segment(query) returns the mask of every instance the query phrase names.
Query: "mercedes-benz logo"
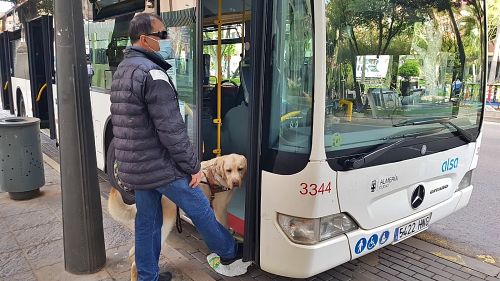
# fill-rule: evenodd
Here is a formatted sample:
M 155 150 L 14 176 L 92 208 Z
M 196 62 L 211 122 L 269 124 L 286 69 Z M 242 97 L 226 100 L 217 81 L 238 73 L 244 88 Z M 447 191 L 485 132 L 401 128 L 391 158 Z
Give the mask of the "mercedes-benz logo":
M 414 209 L 418 208 L 422 203 L 424 199 L 425 195 L 425 189 L 423 185 L 418 185 L 414 190 L 411 197 L 411 207 Z

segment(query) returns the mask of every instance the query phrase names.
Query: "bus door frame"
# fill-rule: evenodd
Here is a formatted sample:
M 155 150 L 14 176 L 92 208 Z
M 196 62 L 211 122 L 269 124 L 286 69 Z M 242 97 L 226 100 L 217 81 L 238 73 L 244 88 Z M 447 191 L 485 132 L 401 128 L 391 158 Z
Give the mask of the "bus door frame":
M 12 114 L 13 106 L 12 107 L 13 102 L 12 92 L 10 89 L 11 85 L 10 76 L 11 76 L 10 63 L 9 58 L 10 60 L 9 32 L 5 31 L 0 34 L 0 70 L 1 78 L 0 76 L 1 87 L 0 91 L 1 95 L 2 105 L 2 109 L 6 110 L 10 110 Z M 4 87 L 7 86 L 7 89 Z
M 31 89 L 33 114 L 37 117 L 40 117 L 39 108 L 36 101 L 36 97 L 40 88 L 36 80 L 37 75 L 36 58 L 33 54 L 35 44 L 42 44 L 43 48 L 43 61 L 44 80 L 47 85 L 45 91 L 46 91 L 48 107 L 47 106 L 49 120 L 50 138 L 55 140 L 56 136 L 56 130 L 53 93 L 54 72 L 53 57 L 54 53 L 53 46 L 54 39 L 53 18 L 52 16 L 44 15 L 26 23 L 26 37 L 28 48 L 30 80 Z M 42 42 L 34 42 L 32 35 L 36 25 L 41 26 L 42 34 Z
M 0 61 L 2 69 L 1 74 L 2 72 L 2 101 L 3 109 L 9 110 L 10 114 L 14 114 L 14 99 L 12 95 L 12 79 L 11 81 L 12 73 L 12 68 L 10 44 L 13 36 L 13 32 L 5 31 L 0 36 L 0 45 L 1 49 L 0 54 Z M 4 88 L 7 83 L 7 89 Z
M 6 59 L 8 70 L 8 91 L 10 107 L 10 113 L 15 116 L 15 108 L 14 101 L 13 97 L 14 93 L 12 86 L 12 79 L 11 79 L 14 74 L 13 71 L 14 67 L 13 63 L 14 63 L 12 55 L 12 52 L 17 50 L 12 50 L 11 47 L 11 42 L 14 41 L 21 39 L 21 29 L 17 29 L 17 30 L 7 32 L 7 37 L 5 46 L 6 54 Z

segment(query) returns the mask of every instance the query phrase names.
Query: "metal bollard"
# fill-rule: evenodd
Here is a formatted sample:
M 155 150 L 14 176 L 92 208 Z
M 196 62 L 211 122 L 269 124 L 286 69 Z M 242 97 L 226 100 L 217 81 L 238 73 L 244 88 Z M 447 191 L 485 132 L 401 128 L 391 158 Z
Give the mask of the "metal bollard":
M 40 135 L 40 121 L 38 118 L 24 117 L 9 117 L 0 119 L 0 191 L 9 192 L 10 199 L 17 200 L 23 200 L 30 199 L 39 195 L 40 189 L 45 183 L 43 160 L 41 148 Z

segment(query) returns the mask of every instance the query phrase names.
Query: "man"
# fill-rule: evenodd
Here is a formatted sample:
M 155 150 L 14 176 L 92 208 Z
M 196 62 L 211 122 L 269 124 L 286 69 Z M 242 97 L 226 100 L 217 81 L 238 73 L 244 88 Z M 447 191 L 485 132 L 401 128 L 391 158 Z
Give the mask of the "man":
M 111 108 L 116 158 L 119 178 L 126 190 L 119 190 L 126 203 L 133 203 L 134 197 L 129 194 L 127 190 L 134 190 L 137 210 L 135 225 L 135 254 L 139 280 L 155 281 L 172 279 L 169 272 L 159 274 L 159 263 L 162 219 L 161 196 L 165 195 L 187 213 L 202 236 L 208 247 L 220 257 L 223 264 L 229 264 L 242 258 L 241 245 L 237 244 L 232 236 L 216 219 L 208 201 L 201 190 L 197 187 L 201 179 L 200 164 L 188 137 L 186 128 L 180 113 L 177 93 L 166 73 L 171 66 L 156 53 L 160 50 L 160 41 L 168 38 L 161 18 L 152 14 L 143 13 L 135 16 L 130 23 L 129 34 L 132 46 L 126 49 L 124 59 L 119 65 L 113 76 L 111 91 Z

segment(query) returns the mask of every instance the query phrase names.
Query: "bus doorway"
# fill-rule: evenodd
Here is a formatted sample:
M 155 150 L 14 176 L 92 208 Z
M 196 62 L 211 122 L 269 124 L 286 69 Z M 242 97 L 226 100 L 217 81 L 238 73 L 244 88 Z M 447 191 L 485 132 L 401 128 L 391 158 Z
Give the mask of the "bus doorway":
M 251 37 L 251 14 L 252 1 L 202 1 L 203 20 L 201 24 L 202 30 L 203 55 L 198 62 L 202 65 L 202 77 L 198 81 L 202 84 L 201 115 L 201 141 L 203 149 L 203 160 L 208 160 L 220 155 L 237 154 L 244 155 L 247 159 L 247 163 L 251 163 L 255 154 L 250 153 L 251 138 L 256 135 L 257 128 L 251 128 L 249 124 L 250 112 L 255 103 L 250 102 L 253 98 L 252 84 L 253 80 L 252 76 L 250 55 Z M 255 184 L 248 179 L 255 171 L 248 165 L 247 172 L 242 186 L 234 191 L 227 209 L 227 224 L 237 238 L 245 240 L 245 247 L 253 247 L 252 241 L 247 241 L 248 234 L 254 230 L 245 226 L 247 222 L 245 218 L 247 207 L 252 207 L 248 203 L 249 194 L 255 193 Z
M 9 36 L 9 32 L 4 32 L 0 34 L 0 78 L 1 86 L 0 91 L 1 95 L 2 109 L 9 110 L 13 113 L 14 106 L 10 106 L 14 103 L 13 102 L 10 79 L 10 65 Z
M 27 38 L 29 58 L 29 66 L 31 86 L 31 95 L 33 115 L 41 120 L 40 125 L 42 129 L 49 129 L 51 139 L 56 137 L 54 112 L 52 87 L 54 70 L 53 63 L 53 23 L 52 16 L 42 16 L 27 23 Z

